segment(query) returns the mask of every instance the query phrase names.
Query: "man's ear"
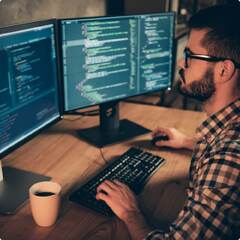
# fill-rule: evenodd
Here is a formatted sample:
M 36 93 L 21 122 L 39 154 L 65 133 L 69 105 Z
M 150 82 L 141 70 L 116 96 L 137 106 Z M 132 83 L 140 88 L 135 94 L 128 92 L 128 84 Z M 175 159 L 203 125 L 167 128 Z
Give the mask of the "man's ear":
M 217 80 L 220 84 L 221 82 L 223 83 L 231 79 L 235 72 L 235 68 L 234 63 L 230 60 L 224 60 L 226 61 L 222 61 L 218 63 L 217 62 L 216 69 Z

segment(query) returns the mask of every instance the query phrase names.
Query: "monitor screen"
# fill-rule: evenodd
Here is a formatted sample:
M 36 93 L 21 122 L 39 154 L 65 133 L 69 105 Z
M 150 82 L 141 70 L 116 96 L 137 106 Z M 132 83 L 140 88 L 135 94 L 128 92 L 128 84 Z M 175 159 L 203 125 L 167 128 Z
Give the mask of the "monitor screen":
M 64 105 L 66 111 L 88 107 L 94 105 L 122 99 L 171 87 L 173 59 L 174 19 L 174 13 L 160 13 L 158 14 L 138 15 L 115 17 L 107 17 L 80 19 L 69 19 L 61 20 L 62 56 L 62 62 L 64 86 Z
M 0 157 L 4 156 L 11 150 L 43 128 L 54 122 L 60 118 L 58 79 L 56 47 L 55 40 L 55 22 L 51 21 L 35 23 L 5 28 L 0 30 L 0 55 L 1 63 L 0 67 L 1 71 L 0 92 Z

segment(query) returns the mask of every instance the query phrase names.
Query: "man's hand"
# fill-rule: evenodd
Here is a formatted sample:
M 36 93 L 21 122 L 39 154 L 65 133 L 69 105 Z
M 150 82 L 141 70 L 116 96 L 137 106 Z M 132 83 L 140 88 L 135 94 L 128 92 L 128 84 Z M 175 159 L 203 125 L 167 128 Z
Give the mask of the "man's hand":
M 126 215 L 133 213 L 140 213 L 137 200 L 135 196 L 131 190 L 124 184 L 116 180 L 112 181 L 107 180 L 98 186 L 97 191 L 96 199 L 104 201 L 120 219 L 124 221 L 128 216 Z
M 184 148 L 188 149 L 193 150 L 194 147 L 196 143 L 196 139 L 194 138 L 189 137 L 182 133 L 178 130 L 174 128 L 161 128 L 159 127 L 153 131 L 152 134 L 152 138 L 153 138 L 159 135 L 164 135 L 168 136 L 169 140 L 163 141 L 157 141 L 155 144 L 155 145 L 160 147 L 164 146 L 173 148 L 177 149 Z
M 106 180 L 98 186 L 97 191 L 96 199 L 104 201 L 112 210 L 126 225 L 133 240 L 144 239 L 148 233 L 152 230 L 145 221 L 145 219 L 140 210 L 138 206 L 138 202 L 135 196 L 131 190 L 124 184 L 116 180 L 112 181 Z

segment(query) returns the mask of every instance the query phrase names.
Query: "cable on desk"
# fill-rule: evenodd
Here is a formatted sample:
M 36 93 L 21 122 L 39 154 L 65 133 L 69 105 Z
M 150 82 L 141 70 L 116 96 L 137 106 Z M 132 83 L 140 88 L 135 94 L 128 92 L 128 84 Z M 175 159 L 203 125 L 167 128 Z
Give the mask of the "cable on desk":
M 108 162 L 105 158 L 102 151 L 102 148 L 99 148 L 100 153 L 102 158 L 107 165 Z

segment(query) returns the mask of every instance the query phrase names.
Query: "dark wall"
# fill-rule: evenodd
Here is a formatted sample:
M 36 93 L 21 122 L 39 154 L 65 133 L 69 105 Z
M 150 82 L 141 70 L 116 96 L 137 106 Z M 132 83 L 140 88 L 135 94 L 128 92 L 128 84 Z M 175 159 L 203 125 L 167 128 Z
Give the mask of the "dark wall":
M 67 18 L 74 17 L 97 16 L 102 16 L 106 14 L 106 0 L 2 0 L 0 3 L 0 26 L 3 26 L 15 24 L 43 19 L 52 18 Z
M 125 0 L 124 3 L 124 10 L 126 14 L 136 14 L 147 13 L 162 12 L 166 11 L 168 5 L 166 0 Z M 175 0 L 174 0 L 172 1 L 177 1 Z
M 112 15 L 110 16 L 119 15 L 124 15 L 124 0 L 107 0 L 106 3 L 106 7 L 107 15 Z

